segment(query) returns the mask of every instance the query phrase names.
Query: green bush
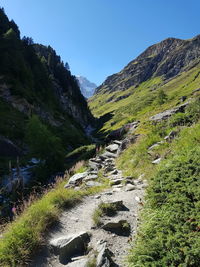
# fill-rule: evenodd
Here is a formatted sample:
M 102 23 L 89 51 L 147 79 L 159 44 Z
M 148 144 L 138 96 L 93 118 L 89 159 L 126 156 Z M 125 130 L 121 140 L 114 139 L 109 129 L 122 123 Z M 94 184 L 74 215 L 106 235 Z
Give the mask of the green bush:
M 26 136 L 26 140 L 30 150 L 30 155 L 41 160 L 41 165 L 37 168 L 41 170 L 41 172 L 37 173 L 40 175 L 41 173 L 47 177 L 51 174 L 62 169 L 63 168 L 64 160 L 64 152 L 60 138 L 56 137 L 47 127 L 47 126 L 40 121 L 38 117 L 34 115 L 30 119 L 27 125 Z
M 148 203 L 144 212 L 145 213 L 136 244 L 131 253 L 129 260 L 129 266 L 191 266 L 195 267 L 199 266 L 200 258 L 200 249 L 199 245 L 200 239 L 200 170 L 199 162 L 200 154 L 200 147 L 178 155 L 174 157 L 162 166 L 154 178 L 148 191 Z
M 167 96 L 163 90 L 164 89 L 160 89 L 158 92 L 156 101 L 157 101 L 158 104 L 161 105 L 165 103 L 167 99 Z

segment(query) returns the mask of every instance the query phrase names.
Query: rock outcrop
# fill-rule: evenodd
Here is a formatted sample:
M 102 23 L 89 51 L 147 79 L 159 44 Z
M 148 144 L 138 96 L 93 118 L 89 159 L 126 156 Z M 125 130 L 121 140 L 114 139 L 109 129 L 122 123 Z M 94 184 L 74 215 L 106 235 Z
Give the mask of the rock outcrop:
M 95 94 L 100 94 L 98 93 L 105 92 L 110 93 L 116 91 L 122 91 L 127 89 L 132 86 L 137 87 L 140 83 L 145 81 L 153 77 L 163 76 L 165 79 L 169 79 L 177 75 L 186 69 L 190 68 L 199 62 L 200 54 L 200 34 L 192 39 L 187 40 L 183 40 L 174 38 L 169 38 L 147 48 L 144 52 L 131 62 L 121 71 L 108 77 L 102 85 L 96 88 Z

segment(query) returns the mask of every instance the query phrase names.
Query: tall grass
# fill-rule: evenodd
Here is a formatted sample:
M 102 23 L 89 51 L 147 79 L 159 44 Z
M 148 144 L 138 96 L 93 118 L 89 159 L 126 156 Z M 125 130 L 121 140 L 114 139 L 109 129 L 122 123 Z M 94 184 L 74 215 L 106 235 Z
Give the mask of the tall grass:
M 87 189 L 80 191 L 76 191 L 72 189 L 65 189 L 64 185 L 67 181 L 59 181 L 55 187 L 51 189 L 43 195 L 40 199 L 35 200 L 31 205 L 27 207 L 21 215 L 17 217 L 15 221 L 9 224 L 6 228 L 0 241 L 0 266 L 5 267 L 9 267 L 22 266 L 26 264 L 29 260 L 33 252 L 44 242 L 46 230 L 58 221 L 59 215 L 63 209 L 69 208 L 79 202 L 83 197 L 100 191 L 104 187 L 99 187 Z

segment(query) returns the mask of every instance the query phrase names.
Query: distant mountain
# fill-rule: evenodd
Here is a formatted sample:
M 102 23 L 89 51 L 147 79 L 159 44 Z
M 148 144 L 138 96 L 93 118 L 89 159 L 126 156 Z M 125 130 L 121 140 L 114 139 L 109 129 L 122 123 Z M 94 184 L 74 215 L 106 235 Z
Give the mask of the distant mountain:
M 132 61 L 122 70 L 118 73 L 114 74 L 110 76 L 105 80 L 103 84 L 96 88 L 95 93 L 96 94 L 108 92 L 109 93 L 117 91 L 124 91 L 131 87 L 131 86 L 136 87 L 141 83 L 150 79 L 154 77 L 163 77 L 163 79 L 167 80 L 171 79 L 180 73 L 187 69 L 191 68 L 199 62 L 200 52 L 200 35 L 188 40 L 184 40 L 173 38 L 169 38 L 164 40 L 159 43 L 153 45 L 148 48 L 141 54 L 137 58 Z
M 91 82 L 86 78 L 82 76 L 76 76 L 77 79 L 80 86 L 81 91 L 83 95 L 87 98 L 91 97 L 93 95 L 94 91 L 97 86 L 96 84 Z

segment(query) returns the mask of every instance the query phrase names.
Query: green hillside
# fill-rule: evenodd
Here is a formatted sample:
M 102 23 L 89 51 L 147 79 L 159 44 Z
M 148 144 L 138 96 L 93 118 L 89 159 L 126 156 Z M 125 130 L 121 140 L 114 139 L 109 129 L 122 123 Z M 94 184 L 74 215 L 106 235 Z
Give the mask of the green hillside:
M 199 252 L 200 233 L 199 229 L 200 223 L 200 202 L 199 155 L 200 147 L 199 143 L 200 115 L 200 100 L 199 96 L 200 80 L 200 67 L 199 60 L 195 58 L 195 63 L 190 61 L 191 67 L 186 64 L 179 73 L 167 79 L 165 73 L 161 76 L 154 75 L 145 81 L 122 89 L 116 80 L 119 76 L 124 74 L 127 67 L 119 73 L 115 74 L 117 78 L 110 77 L 114 84 L 109 82 L 110 92 L 106 81 L 97 89 L 96 93 L 89 101 L 89 105 L 94 115 L 99 117 L 108 113 L 112 113 L 112 118 L 106 122 L 101 130 L 108 134 L 113 130 L 118 129 L 128 123 L 139 120 L 140 124 L 133 134 L 140 135 L 117 160 L 118 168 L 124 170 L 124 174 L 136 178 L 140 176 L 149 181 L 149 187 L 147 191 L 144 208 L 141 215 L 141 221 L 137 235 L 127 261 L 127 266 L 199 266 L 200 259 Z M 178 107 L 185 104 L 187 108 L 164 119 L 153 121 L 151 117 L 162 112 Z M 171 139 L 164 138 L 173 132 L 176 136 Z M 181 55 L 172 50 L 175 58 Z M 152 163 L 159 158 L 160 164 Z M 132 79 L 132 75 L 128 75 L 126 79 Z M 165 61 L 159 64 L 164 65 Z

